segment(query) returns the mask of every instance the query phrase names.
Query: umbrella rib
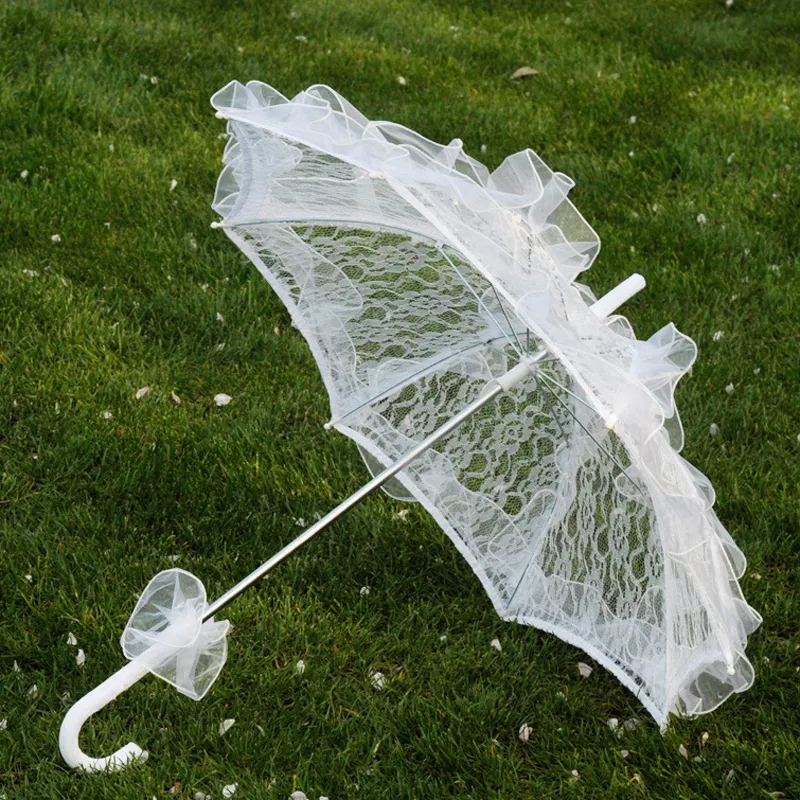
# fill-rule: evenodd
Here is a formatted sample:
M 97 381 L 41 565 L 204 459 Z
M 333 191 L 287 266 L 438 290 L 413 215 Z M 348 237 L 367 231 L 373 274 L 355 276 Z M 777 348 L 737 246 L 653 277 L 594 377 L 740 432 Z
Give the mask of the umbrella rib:
M 458 351 L 454 351 L 431 363 L 388 388 L 382 392 L 364 401 L 327 424 L 327 428 L 340 423 L 367 406 L 385 399 L 393 393 L 409 385 L 416 379 L 432 371 L 438 366 L 451 359 L 480 347 L 484 347 L 502 356 L 509 357 L 508 353 L 492 344 L 500 340 L 508 341 L 505 336 L 499 336 L 492 339 L 475 343 Z M 541 365 L 559 362 L 557 357 L 536 362 Z
M 540 393 L 544 396 L 544 392 L 548 393 L 561 404 L 572 418 L 584 431 L 603 453 L 605 453 L 640 492 L 644 493 L 638 483 L 631 478 L 627 471 L 613 455 L 605 449 L 589 431 L 573 412 L 566 403 L 547 386 L 541 383 L 537 379 L 536 384 L 537 388 L 544 390 Z M 536 552 L 532 552 L 506 605 L 509 610 L 533 562 Z M 553 414 L 554 419 L 563 433 L 563 429 L 558 419 Z M 543 373 L 537 373 L 537 376 L 546 377 Z
M 603 446 L 573 412 L 563 400 L 548 387 L 543 384 L 538 384 L 553 396 L 567 411 L 572 416 L 574 420 L 584 431 L 589 438 L 595 443 L 599 450 L 605 454 L 612 461 L 640 492 L 644 495 L 644 491 L 639 485 L 627 472 L 627 468 L 623 466 L 616 457 Z
M 273 217 L 257 219 L 238 220 L 230 222 L 218 222 L 215 226 L 224 229 L 230 229 L 252 227 L 263 225 L 307 225 L 314 226 L 319 225 L 334 226 L 356 230 L 364 230 L 379 233 L 404 234 L 412 240 L 416 238 L 429 243 L 432 248 L 441 247 L 441 242 L 429 233 L 406 227 L 365 220 L 351 220 L 343 218 L 323 217 L 295 217 Z
M 520 340 L 518 335 L 511 322 L 501 299 L 494 284 L 490 283 L 490 286 L 495 295 L 499 306 L 505 318 L 509 328 L 517 343 L 521 355 L 530 352 L 529 347 L 530 340 L 529 331 L 526 327 L 528 349 L 524 348 Z
M 565 392 L 582 405 L 594 413 L 597 413 L 597 409 L 588 403 L 582 398 L 561 384 L 552 377 L 546 373 L 537 373 L 538 376 L 548 381 L 559 389 Z
M 517 581 L 517 583 L 507 602 L 507 608 L 510 608 L 517 594 L 520 589 L 536 555 L 537 545 L 533 545 L 528 560 Z M 564 438 L 568 443 L 571 439 L 571 434 L 567 434 L 562 425 L 555 412 L 555 407 L 545 391 L 540 391 L 539 394 L 545 401 L 550 409 L 551 417 L 555 422 Z M 577 422 L 575 415 L 567 407 L 567 411 L 573 420 Z M 533 379 L 538 390 L 539 386 L 538 376 L 542 373 L 537 373 L 537 378 Z M 554 508 L 550 513 L 549 518 L 552 519 Z
M 443 363 L 458 356 L 480 347 L 486 347 L 504 355 L 508 354 L 491 346 L 493 342 L 507 338 L 503 335 L 491 339 L 474 343 L 460 350 L 453 351 L 415 372 L 376 395 L 368 399 L 331 421 L 328 425 L 331 426 L 343 421 L 365 407 L 386 398 L 395 392 L 409 385 L 418 378 L 430 372 Z
M 464 284 L 474 296 L 479 305 L 484 309 L 491 319 L 508 341 L 508 342 L 517 352 L 518 358 L 522 359 L 523 353 L 522 346 L 501 303 L 500 304 L 501 309 L 509 325 L 509 328 L 514 337 L 515 343 L 504 329 L 497 319 L 466 278 L 462 274 L 456 265 L 446 252 L 443 246 L 440 246 L 440 252 L 447 261 Z M 490 285 L 497 296 L 497 293 L 490 282 Z
M 540 392 L 541 396 L 544 398 L 548 405 L 552 418 L 556 423 L 564 439 L 569 443 L 570 437 L 566 432 L 563 427 L 555 412 L 555 407 L 549 397 L 544 392 Z M 538 381 L 535 377 L 534 381 L 538 388 Z
M 421 369 L 402 380 L 380 393 L 354 407 L 335 419 L 327 423 L 327 428 L 340 423 L 367 406 L 385 399 L 393 393 L 411 384 L 414 380 L 431 372 L 439 365 L 451 359 L 480 347 L 484 347 L 502 356 L 509 357 L 508 353 L 492 345 L 501 339 L 507 341 L 503 335 L 484 341 L 478 342 L 460 350 L 454 351 Z M 557 362 L 556 358 L 540 360 L 537 364 L 547 364 Z

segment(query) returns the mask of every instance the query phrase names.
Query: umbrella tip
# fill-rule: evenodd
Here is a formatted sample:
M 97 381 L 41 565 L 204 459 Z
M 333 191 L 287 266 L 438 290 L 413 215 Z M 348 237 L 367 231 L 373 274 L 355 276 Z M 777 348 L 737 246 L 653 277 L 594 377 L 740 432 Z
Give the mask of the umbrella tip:
M 734 669 L 733 665 L 728 665 L 727 669 L 727 673 L 729 676 L 733 676 L 736 674 L 736 670 Z
M 221 223 L 218 221 L 213 221 L 209 224 L 212 229 L 216 229 L 221 227 Z

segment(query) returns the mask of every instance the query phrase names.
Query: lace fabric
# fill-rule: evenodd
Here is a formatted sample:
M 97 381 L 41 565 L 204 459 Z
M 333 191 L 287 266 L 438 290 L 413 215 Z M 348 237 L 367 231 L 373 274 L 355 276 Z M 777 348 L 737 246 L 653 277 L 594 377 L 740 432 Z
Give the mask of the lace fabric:
M 596 658 L 632 689 L 662 726 L 670 713 L 701 714 L 752 683 L 753 671 L 745 655 L 746 638 L 761 620 L 742 598 L 737 581 L 745 567 L 744 557 L 713 512 L 710 482 L 679 455 L 684 437 L 673 397 L 675 385 L 695 359 L 695 344 L 671 324 L 641 342 L 623 316 L 601 321 L 588 308 L 594 297 L 576 278 L 589 268 L 600 247 L 597 236 L 566 197 L 573 181 L 549 169 L 531 150 L 511 155 L 494 173 L 464 153 L 460 140 L 442 146 L 396 124 L 369 121 L 329 87 L 315 86 L 289 100 L 266 84 L 233 82 L 211 98 L 230 133 L 214 203 L 227 235 L 247 254 L 281 298 L 312 349 L 330 397 L 332 425 L 357 443 L 372 472 L 388 466 L 462 409 L 523 356 L 539 349 L 547 352 L 537 371 L 399 474 L 391 494 L 423 503 L 468 560 L 502 617 L 553 632 Z

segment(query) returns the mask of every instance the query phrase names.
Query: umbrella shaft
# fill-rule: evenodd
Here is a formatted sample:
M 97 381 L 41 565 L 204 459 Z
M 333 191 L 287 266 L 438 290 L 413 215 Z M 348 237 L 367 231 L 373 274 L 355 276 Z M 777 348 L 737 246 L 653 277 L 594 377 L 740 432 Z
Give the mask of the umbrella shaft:
M 250 586 L 263 577 L 282 561 L 377 488 L 401 471 L 410 463 L 445 437 L 481 408 L 509 389 L 527 375 L 534 364 L 543 359 L 547 352 L 544 348 L 540 348 L 504 375 L 489 384 L 481 396 L 433 433 L 394 464 L 375 477 L 234 586 L 207 607 L 203 619 L 208 620 Z M 602 321 L 620 305 L 644 287 L 644 278 L 635 273 L 589 307 Z
M 508 387 L 495 383 L 480 397 L 435 431 L 428 437 L 391 466 L 376 476 L 261 565 L 207 607 L 203 619 L 209 619 L 250 586 L 262 578 L 282 561 L 377 488 L 401 471 L 419 456 L 443 439 L 462 423 L 485 405 L 491 402 Z M 542 354 L 536 353 L 531 360 L 537 360 Z

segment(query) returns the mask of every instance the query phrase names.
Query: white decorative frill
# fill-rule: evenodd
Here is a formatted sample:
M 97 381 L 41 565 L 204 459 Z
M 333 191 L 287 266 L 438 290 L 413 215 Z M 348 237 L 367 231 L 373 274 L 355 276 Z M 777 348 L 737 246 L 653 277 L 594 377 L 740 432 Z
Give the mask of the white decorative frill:
M 202 699 L 216 680 L 227 658 L 227 636 L 230 626 L 228 621 L 201 621 L 207 606 L 206 592 L 201 580 L 183 569 L 170 569 L 158 573 L 150 582 L 140 597 L 121 637 L 121 645 L 125 656 L 130 660 L 140 660 L 148 664 L 149 671 L 171 684 L 181 693 L 195 700 Z
M 712 512 L 713 494 L 709 481 L 679 455 L 684 439 L 673 391 L 696 357 L 696 345 L 670 324 L 642 342 L 622 315 L 600 321 L 588 308 L 595 296 L 575 279 L 590 266 L 600 249 L 597 235 L 566 197 L 574 183 L 528 150 L 510 156 L 493 172 L 465 153 L 460 139 L 441 146 L 400 125 L 368 119 L 328 86 L 313 86 L 290 99 L 265 84 L 231 82 L 211 99 L 230 132 L 214 203 L 227 235 L 247 254 L 276 291 L 311 347 L 331 399 L 332 425 L 356 441 L 372 470 L 390 465 L 477 396 L 486 384 L 504 373 L 528 337 L 551 356 L 534 375 L 399 475 L 392 493 L 423 503 L 473 567 L 501 616 L 550 631 L 587 651 L 634 691 L 662 726 L 671 712 L 702 714 L 751 684 L 754 675 L 745 655 L 746 638 L 762 620 L 744 601 L 737 581 L 746 559 Z

